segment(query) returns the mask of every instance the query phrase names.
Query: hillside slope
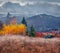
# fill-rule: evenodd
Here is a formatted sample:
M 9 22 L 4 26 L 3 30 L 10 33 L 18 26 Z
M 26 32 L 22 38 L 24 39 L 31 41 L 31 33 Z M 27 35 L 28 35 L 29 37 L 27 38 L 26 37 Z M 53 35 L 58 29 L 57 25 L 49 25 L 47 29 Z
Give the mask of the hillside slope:
M 39 14 L 41 15 L 36 15 L 28 18 L 27 20 L 28 24 L 28 28 L 29 27 L 32 25 L 35 27 L 36 31 L 47 31 L 56 30 L 60 29 L 60 17 L 56 17 L 51 15 L 43 14 Z

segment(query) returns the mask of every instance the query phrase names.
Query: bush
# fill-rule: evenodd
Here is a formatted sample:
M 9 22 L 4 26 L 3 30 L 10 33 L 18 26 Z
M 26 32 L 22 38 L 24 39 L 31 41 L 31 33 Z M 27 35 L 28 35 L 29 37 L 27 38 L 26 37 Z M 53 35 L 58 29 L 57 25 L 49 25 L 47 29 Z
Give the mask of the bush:
M 54 38 L 54 35 L 51 35 L 49 34 L 44 37 L 46 38 Z

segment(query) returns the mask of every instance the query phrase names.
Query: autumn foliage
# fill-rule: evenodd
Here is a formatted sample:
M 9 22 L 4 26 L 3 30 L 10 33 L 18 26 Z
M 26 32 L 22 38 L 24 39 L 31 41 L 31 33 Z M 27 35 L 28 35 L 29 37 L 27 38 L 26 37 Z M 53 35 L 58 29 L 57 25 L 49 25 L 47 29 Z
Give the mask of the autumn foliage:
M 4 25 L 3 30 L 0 30 L 0 35 L 11 34 L 23 34 L 23 36 L 26 32 L 26 26 L 23 24 L 19 24 L 21 25 L 16 24 L 16 25 L 11 24 L 9 25 Z

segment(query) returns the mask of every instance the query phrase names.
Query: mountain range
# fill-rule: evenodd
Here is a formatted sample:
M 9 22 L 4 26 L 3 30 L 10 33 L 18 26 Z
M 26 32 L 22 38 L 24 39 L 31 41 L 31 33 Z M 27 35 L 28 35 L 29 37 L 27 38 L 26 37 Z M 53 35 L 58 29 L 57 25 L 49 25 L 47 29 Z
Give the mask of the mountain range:
M 7 2 L 5 3 L 1 6 L 0 7 L 0 14 L 3 13 L 1 14 L 5 14 L 9 12 L 13 14 L 26 16 L 32 16 L 33 14 L 33 7 L 32 9 L 30 8 L 34 6 L 30 6 L 28 3 L 26 6 L 22 6 L 18 3 Z
M 31 27 L 33 25 L 36 31 L 51 31 L 60 30 L 60 17 L 56 17 L 51 15 L 43 14 L 39 14 L 41 15 L 37 15 L 30 17 L 27 19 L 28 27 Z
M 54 5 L 47 3 L 42 3 L 30 4 L 28 3 L 24 6 L 22 6 L 18 3 L 7 2 L 5 3 L 1 6 L 0 7 L 0 14 L 3 14 L 4 12 L 4 14 L 8 12 L 15 14 L 23 15 L 24 16 L 29 16 L 27 17 L 36 15 L 41 14 L 48 14 L 56 16 L 60 16 L 60 6 L 56 5 Z

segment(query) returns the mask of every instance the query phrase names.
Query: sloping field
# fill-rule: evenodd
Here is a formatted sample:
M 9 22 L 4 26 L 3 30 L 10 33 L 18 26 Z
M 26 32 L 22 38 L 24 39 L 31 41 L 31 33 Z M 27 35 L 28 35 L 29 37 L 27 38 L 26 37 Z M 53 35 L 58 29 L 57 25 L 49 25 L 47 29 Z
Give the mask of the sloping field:
M 26 37 L 22 36 L 17 35 L 19 36 L 12 35 L 14 36 L 0 36 L 0 53 L 60 53 L 60 39 L 58 38 L 47 39 L 41 38 L 35 38 L 24 36 Z

